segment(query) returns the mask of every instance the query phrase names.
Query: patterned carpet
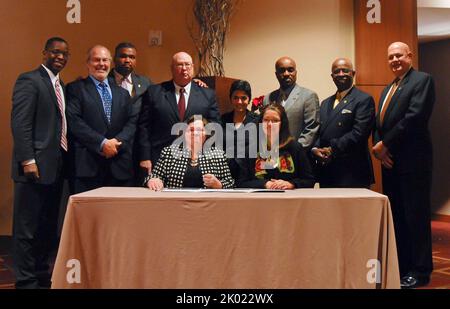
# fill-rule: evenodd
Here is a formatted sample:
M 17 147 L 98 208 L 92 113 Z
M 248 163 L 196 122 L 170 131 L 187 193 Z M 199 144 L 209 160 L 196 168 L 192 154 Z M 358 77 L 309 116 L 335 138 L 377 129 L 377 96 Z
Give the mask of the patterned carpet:
M 432 221 L 433 245 L 433 251 L 434 271 L 433 271 L 430 284 L 424 289 L 450 289 L 450 222 Z M 0 289 L 14 289 L 14 276 L 12 270 L 12 258 L 9 252 L 11 242 L 9 237 L 2 237 L 0 239 Z

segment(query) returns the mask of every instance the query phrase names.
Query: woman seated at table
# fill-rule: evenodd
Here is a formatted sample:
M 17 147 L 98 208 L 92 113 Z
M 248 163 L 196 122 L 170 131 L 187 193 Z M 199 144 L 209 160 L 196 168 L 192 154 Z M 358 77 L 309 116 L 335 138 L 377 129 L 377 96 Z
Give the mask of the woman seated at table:
M 256 138 L 251 138 L 249 135 L 250 130 L 246 130 L 249 124 L 254 124 L 255 134 L 258 120 L 258 115 L 257 115 L 247 109 L 251 99 L 251 86 L 247 81 L 241 80 L 237 80 L 232 83 L 229 93 L 231 103 L 233 107 L 233 111 L 225 114 L 221 118 L 224 136 L 224 148 L 228 159 L 231 175 L 236 179 L 239 173 L 239 170 L 245 167 L 245 158 L 249 158 L 248 154 L 249 148 L 254 147 L 256 150 Z M 253 143 L 255 145 L 249 145 Z
M 288 119 L 284 108 L 278 103 L 268 104 L 262 111 L 259 120 L 260 125 L 259 128 L 263 130 L 262 138 L 258 143 L 258 154 L 256 158 L 246 160 L 246 168 L 241 171 L 237 182 L 238 187 L 251 188 L 256 188 L 279 189 L 286 190 L 298 188 L 312 188 L 314 185 L 314 179 L 312 169 L 308 157 L 300 144 L 290 135 Z
M 145 184 L 149 189 L 157 191 L 161 190 L 165 187 L 170 188 L 180 188 L 184 187 L 193 188 L 210 188 L 214 189 L 231 188 L 234 186 L 234 180 L 231 175 L 224 152 L 213 147 L 204 150 L 203 148 L 206 137 L 205 127 L 209 121 L 197 115 L 189 118 L 187 121 L 188 126 L 184 132 L 184 143 L 173 144 L 164 148 L 156 165 L 153 170 L 153 174 L 147 177 Z

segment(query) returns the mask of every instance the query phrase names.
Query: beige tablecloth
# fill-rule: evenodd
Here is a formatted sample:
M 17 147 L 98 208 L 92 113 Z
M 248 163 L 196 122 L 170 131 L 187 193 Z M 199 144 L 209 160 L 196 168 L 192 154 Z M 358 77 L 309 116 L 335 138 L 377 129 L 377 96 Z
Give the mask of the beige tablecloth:
M 399 288 L 399 275 L 395 237 L 389 201 L 386 196 L 364 189 L 303 189 L 278 193 L 167 192 L 152 192 L 144 188 L 102 188 L 72 196 L 67 209 L 61 240 L 53 275 L 53 288 L 270 288 Z

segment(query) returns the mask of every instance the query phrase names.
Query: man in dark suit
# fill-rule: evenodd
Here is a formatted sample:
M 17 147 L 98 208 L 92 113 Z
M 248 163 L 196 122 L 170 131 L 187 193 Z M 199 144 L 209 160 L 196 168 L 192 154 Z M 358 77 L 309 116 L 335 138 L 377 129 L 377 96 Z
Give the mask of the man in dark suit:
M 374 181 L 372 164 L 368 148 L 368 138 L 372 130 L 375 120 L 375 105 L 372 97 L 352 85 L 355 73 L 351 60 L 344 58 L 338 58 L 333 62 L 331 76 L 337 88 L 337 92 L 322 102 L 320 110 L 320 117 L 321 123 L 319 131 L 319 137 L 312 152 L 318 163 L 318 178 L 321 187 L 338 187 L 342 188 L 363 187 L 368 188 Z
M 137 118 L 137 110 L 133 108 L 129 92 L 113 83 L 109 82 L 108 77 L 112 61 L 110 52 L 106 47 L 98 45 L 89 49 L 87 64 L 89 74 L 87 78 L 73 82 L 67 86 L 68 99 L 67 114 L 71 141 L 72 183 L 71 188 L 74 194 L 104 186 L 131 186 L 133 182 L 132 150 Z
M 317 136 L 319 128 L 319 100 L 317 94 L 313 91 L 297 84 L 297 70 L 295 61 L 288 57 L 282 57 L 275 62 L 275 74 L 279 83 L 280 87 L 264 97 L 264 105 L 274 102 L 280 103 L 285 109 L 288 117 L 290 133 L 304 148 L 310 149 L 313 145 Z
M 220 118 L 214 90 L 199 87 L 197 84 L 192 82 L 194 74 L 194 66 L 191 56 L 184 52 L 179 52 L 174 55 L 172 59 L 171 69 L 172 73 L 172 80 L 150 87 L 143 101 L 139 124 L 140 161 L 140 166 L 150 172 L 152 168 L 152 164 L 156 164 L 157 161 L 163 148 L 171 144 L 177 136 L 171 134 L 172 127 L 177 123 L 184 121 L 193 115 L 201 115 L 210 121 L 215 122 L 219 122 Z
M 37 288 L 50 286 L 50 276 L 48 259 L 51 252 L 57 245 L 57 225 L 58 213 L 62 192 L 64 161 L 68 147 L 67 142 L 67 124 L 65 114 L 65 102 L 64 85 L 60 79 L 59 73 L 66 65 L 69 55 L 68 43 L 63 38 L 53 37 L 46 42 L 43 54 L 43 62 L 41 66 L 33 71 L 21 74 L 17 79 L 13 92 L 13 103 L 11 117 L 11 124 L 14 146 L 12 161 L 12 177 L 14 181 L 13 247 L 14 267 L 16 279 L 16 288 Z
M 412 54 L 408 46 L 401 42 L 395 42 L 388 47 L 388 63 L 395 77 L 394 82 L 386 87 L 381 95 L 374 134 L 374 143 L 373 152 L 376 158 L 380 160 L 382 164 L 383 191 L 388 196 L 391 203 L 395 228 L 402 288 L 411 288 L 428 284 L 433 267 L 432 260 L 430 216 L 430 199 L 432 164 L 432 145 L 428 125 L 435 99 L 434 81 L 429 74 L 417 71 L 412 68 Z
M 111 82 L 115 83 L 128 91 L 131 97 L 131 102 L 139 115 L 142 105 L 142 98 L 149 86 L 153 84 L 151 80 L 145 76 L 139 75 L 135 72 L 137 60 L 137 52 L 136 48 L 132 43 L 126 42 L 122 42 L 117 45 L 115 49 L 114 60 L 114 66 L 109 75 Z M 135 140 L 133 148 L 133 163 L 135 176 L 134 185 L 141 186 L 144 180 L 145 176 L 147 176 L 139 166 L 139 150 L 137 140 L 137 134 L 135 134 Z

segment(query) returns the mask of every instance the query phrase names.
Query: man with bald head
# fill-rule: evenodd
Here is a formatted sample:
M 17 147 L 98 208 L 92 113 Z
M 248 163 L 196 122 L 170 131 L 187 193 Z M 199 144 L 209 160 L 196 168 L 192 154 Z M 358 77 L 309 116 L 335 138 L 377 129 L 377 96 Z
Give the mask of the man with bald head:
M 132 150 L 138 112 L 131 103 L 131 99 L 128 91 L 108 80 L 112 60 L 110 52 L 105 46 L 97 45 L 89 49 L 87 61 L 88 77 L 74 82 L 67 86 L 68 100 L 67 113 L 71 147 L 71 158 L 72 166 L 71 189 L 72 193 L 78 193 L 104 186 L 129 186 L 133 184 Z
M 368 188 L 374 181 L 372 164 L 368 147 L 368 139 L 372 131 L 375 120 L 375 104 L 373 98 L 353 85 L 355 73 L 352 62 L 345 58 L 338 58 L 332 63 L 331 76 L 337 88 L 336 93 L 323 101 L 320 108 L 320 115 L 321 125 L 319 131 L 319 137 L 311 151 L 317 164 L 318 179 L 321 187 L 355 188 L 359 187 Z
M 178 52 L 172 58 L 170 67 L 172 75 L 172 80 L 150 87 L 144 97 L 139 122 L 138 132 L 140 147 L 140 165 L 150 173 L 153 166 L 159 158 L 161 150 L 172 143 L 177 136 L 171 134 L 172 127 L 177 123 L 183 122 L 193 115 L 200 115 L 213 122 L 218 122 L 220 118 L 215 93 L 212 89 L 203 88 L 192 82 L 194 74 L 194 64 L 190 55 L 185 52 Z
M 313 144 L 317 135 L 319 127 L 319 100 L 316 93 L 306 88 L 300 86 L 296 83 L 297 79 L 297 70 L 295 61 L 288 57 L 282 57 L 276 61 L 275 68 L 275 74 L 279 82 L 280 88 L 265 96 L 264 101 L 264 105 L 275 102 L 279 103 L 285 108 L 289 122 L 290 134 L 305 148 L 310 148 Z
M 382 167 L 383 192 L 388 196 L 391 204 L 395 228 L 402 287 L 411 288 L 428 284 L 433 267 L 432 260 L 430 216 L 430 199 L 432 168 L 432 145 L 428 125 L 435 99 L 434 81 L 429 74 L 417 71 L 412 67 L 413 55 L 408 45 L 402 42 L 395 42 L 389 46 L 387 52 L 388 64 L 395 78 L 383 91 L 380 98 L 374 134 L 374 146 L 372 150 L 375 157 L 381 161 Z

